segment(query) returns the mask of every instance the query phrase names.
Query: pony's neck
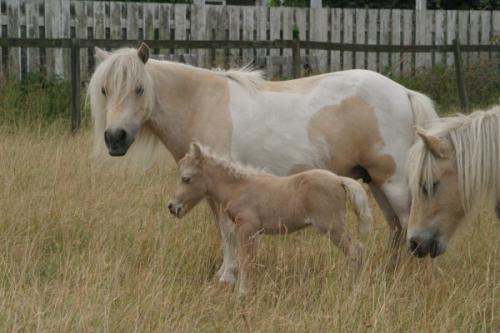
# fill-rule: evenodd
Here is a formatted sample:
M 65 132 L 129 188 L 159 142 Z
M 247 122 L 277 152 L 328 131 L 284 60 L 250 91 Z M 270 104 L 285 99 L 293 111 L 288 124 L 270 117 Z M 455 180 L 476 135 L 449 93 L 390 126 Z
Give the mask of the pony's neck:
M 146 66 L 154 82 L 155 101 L 151 117 L 147 125 L 158 137 L 178 162 L 188 152 L 190 142 L 194 140 L 192 125 L 193 121 L 202 110 L 206 103 L 202 101 L 209 94 L 211 99 L 219 97 L 217 95 L 222 93 L 218 87 L 227 83 L 225 78 L 210 71 L 181 64 L 163 61 L 152 61 Z
M 224 206 L 233 197 L 237 188 L 242 186 L 248 178 L 237 177 L 233 175 L 227 170 L 221 166 L 209 161 L 203 163 L 203 173 L 207 183 L 208 189 L 208 196 Z

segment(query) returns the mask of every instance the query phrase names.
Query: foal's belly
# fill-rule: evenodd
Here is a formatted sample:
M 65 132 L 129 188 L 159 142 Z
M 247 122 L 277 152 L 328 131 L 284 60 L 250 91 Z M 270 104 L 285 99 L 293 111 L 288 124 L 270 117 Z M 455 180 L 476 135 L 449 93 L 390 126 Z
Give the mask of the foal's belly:
M 262 233 L 271 235 L 276 234 L 286 234 L 294 232 L 305 228 L 311 225 L 308 219 L 297 219 L 280 221 L 279 217 L 275 219 L 266 221 L 263 221 L 263 228 Z

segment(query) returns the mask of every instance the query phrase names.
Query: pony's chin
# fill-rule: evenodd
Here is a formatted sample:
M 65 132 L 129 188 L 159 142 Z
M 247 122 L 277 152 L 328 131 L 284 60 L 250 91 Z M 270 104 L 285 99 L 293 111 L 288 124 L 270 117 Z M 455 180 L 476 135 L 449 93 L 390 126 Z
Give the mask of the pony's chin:
M 127 153 L 128 150 L 126 149 L 109 149 L 108 151 L 110 156 L 116 157 L 123 156 Z

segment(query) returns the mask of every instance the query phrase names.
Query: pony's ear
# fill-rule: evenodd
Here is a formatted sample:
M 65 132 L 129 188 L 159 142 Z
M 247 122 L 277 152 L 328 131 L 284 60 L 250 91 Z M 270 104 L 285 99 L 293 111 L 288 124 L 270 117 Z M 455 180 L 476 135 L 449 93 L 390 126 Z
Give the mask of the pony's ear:
M 449 148 L 445 139 L 435 136 L 427 134 L 423 129 L 419 127 L 415 127 L 416 133 L 422 140 L 426 146 L 436 158 L 447 158 L 449 154 Z
M 95 48 L 95 56 L 99 63 L 103 62 L 105 60 L 109 57 L 110 53 L 100 48 L 96 47 Z
M 200 160 L 204 157 L 203 156 L 201 148 L 199 144 L 195 142 L 192 142 L 190 146 L 190 154 L 196 159 Z
M 143 41 L 140 46 L 138 50 L 138 55 L 141 60 L 145 65 L 149 58 L 149 47 Z

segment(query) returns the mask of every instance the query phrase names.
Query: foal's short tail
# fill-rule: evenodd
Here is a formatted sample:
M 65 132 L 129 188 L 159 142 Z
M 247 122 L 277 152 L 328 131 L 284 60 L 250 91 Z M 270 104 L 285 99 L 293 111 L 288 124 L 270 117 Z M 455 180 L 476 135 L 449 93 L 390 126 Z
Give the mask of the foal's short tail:
M 352 179 L 346 177 L 342 179 L 343 185 L 347 192 L 350 196 L 356 214 L 358 218 L 360 234 L 364 237 L 366 237 L 372 226 L 373 219 L 371 209 L 369 205 L 368 198 L 367 194 L 362 185 L 358 182 Z
M 425 95 L 421 93 L 408 89 L 406 89 L 411 106 L 412 111 L 413 115 L 413 125 L 425 128 L 428 125 L 433 121 L 439 118 L 435 110 L 434 105 L 431 99 Z

